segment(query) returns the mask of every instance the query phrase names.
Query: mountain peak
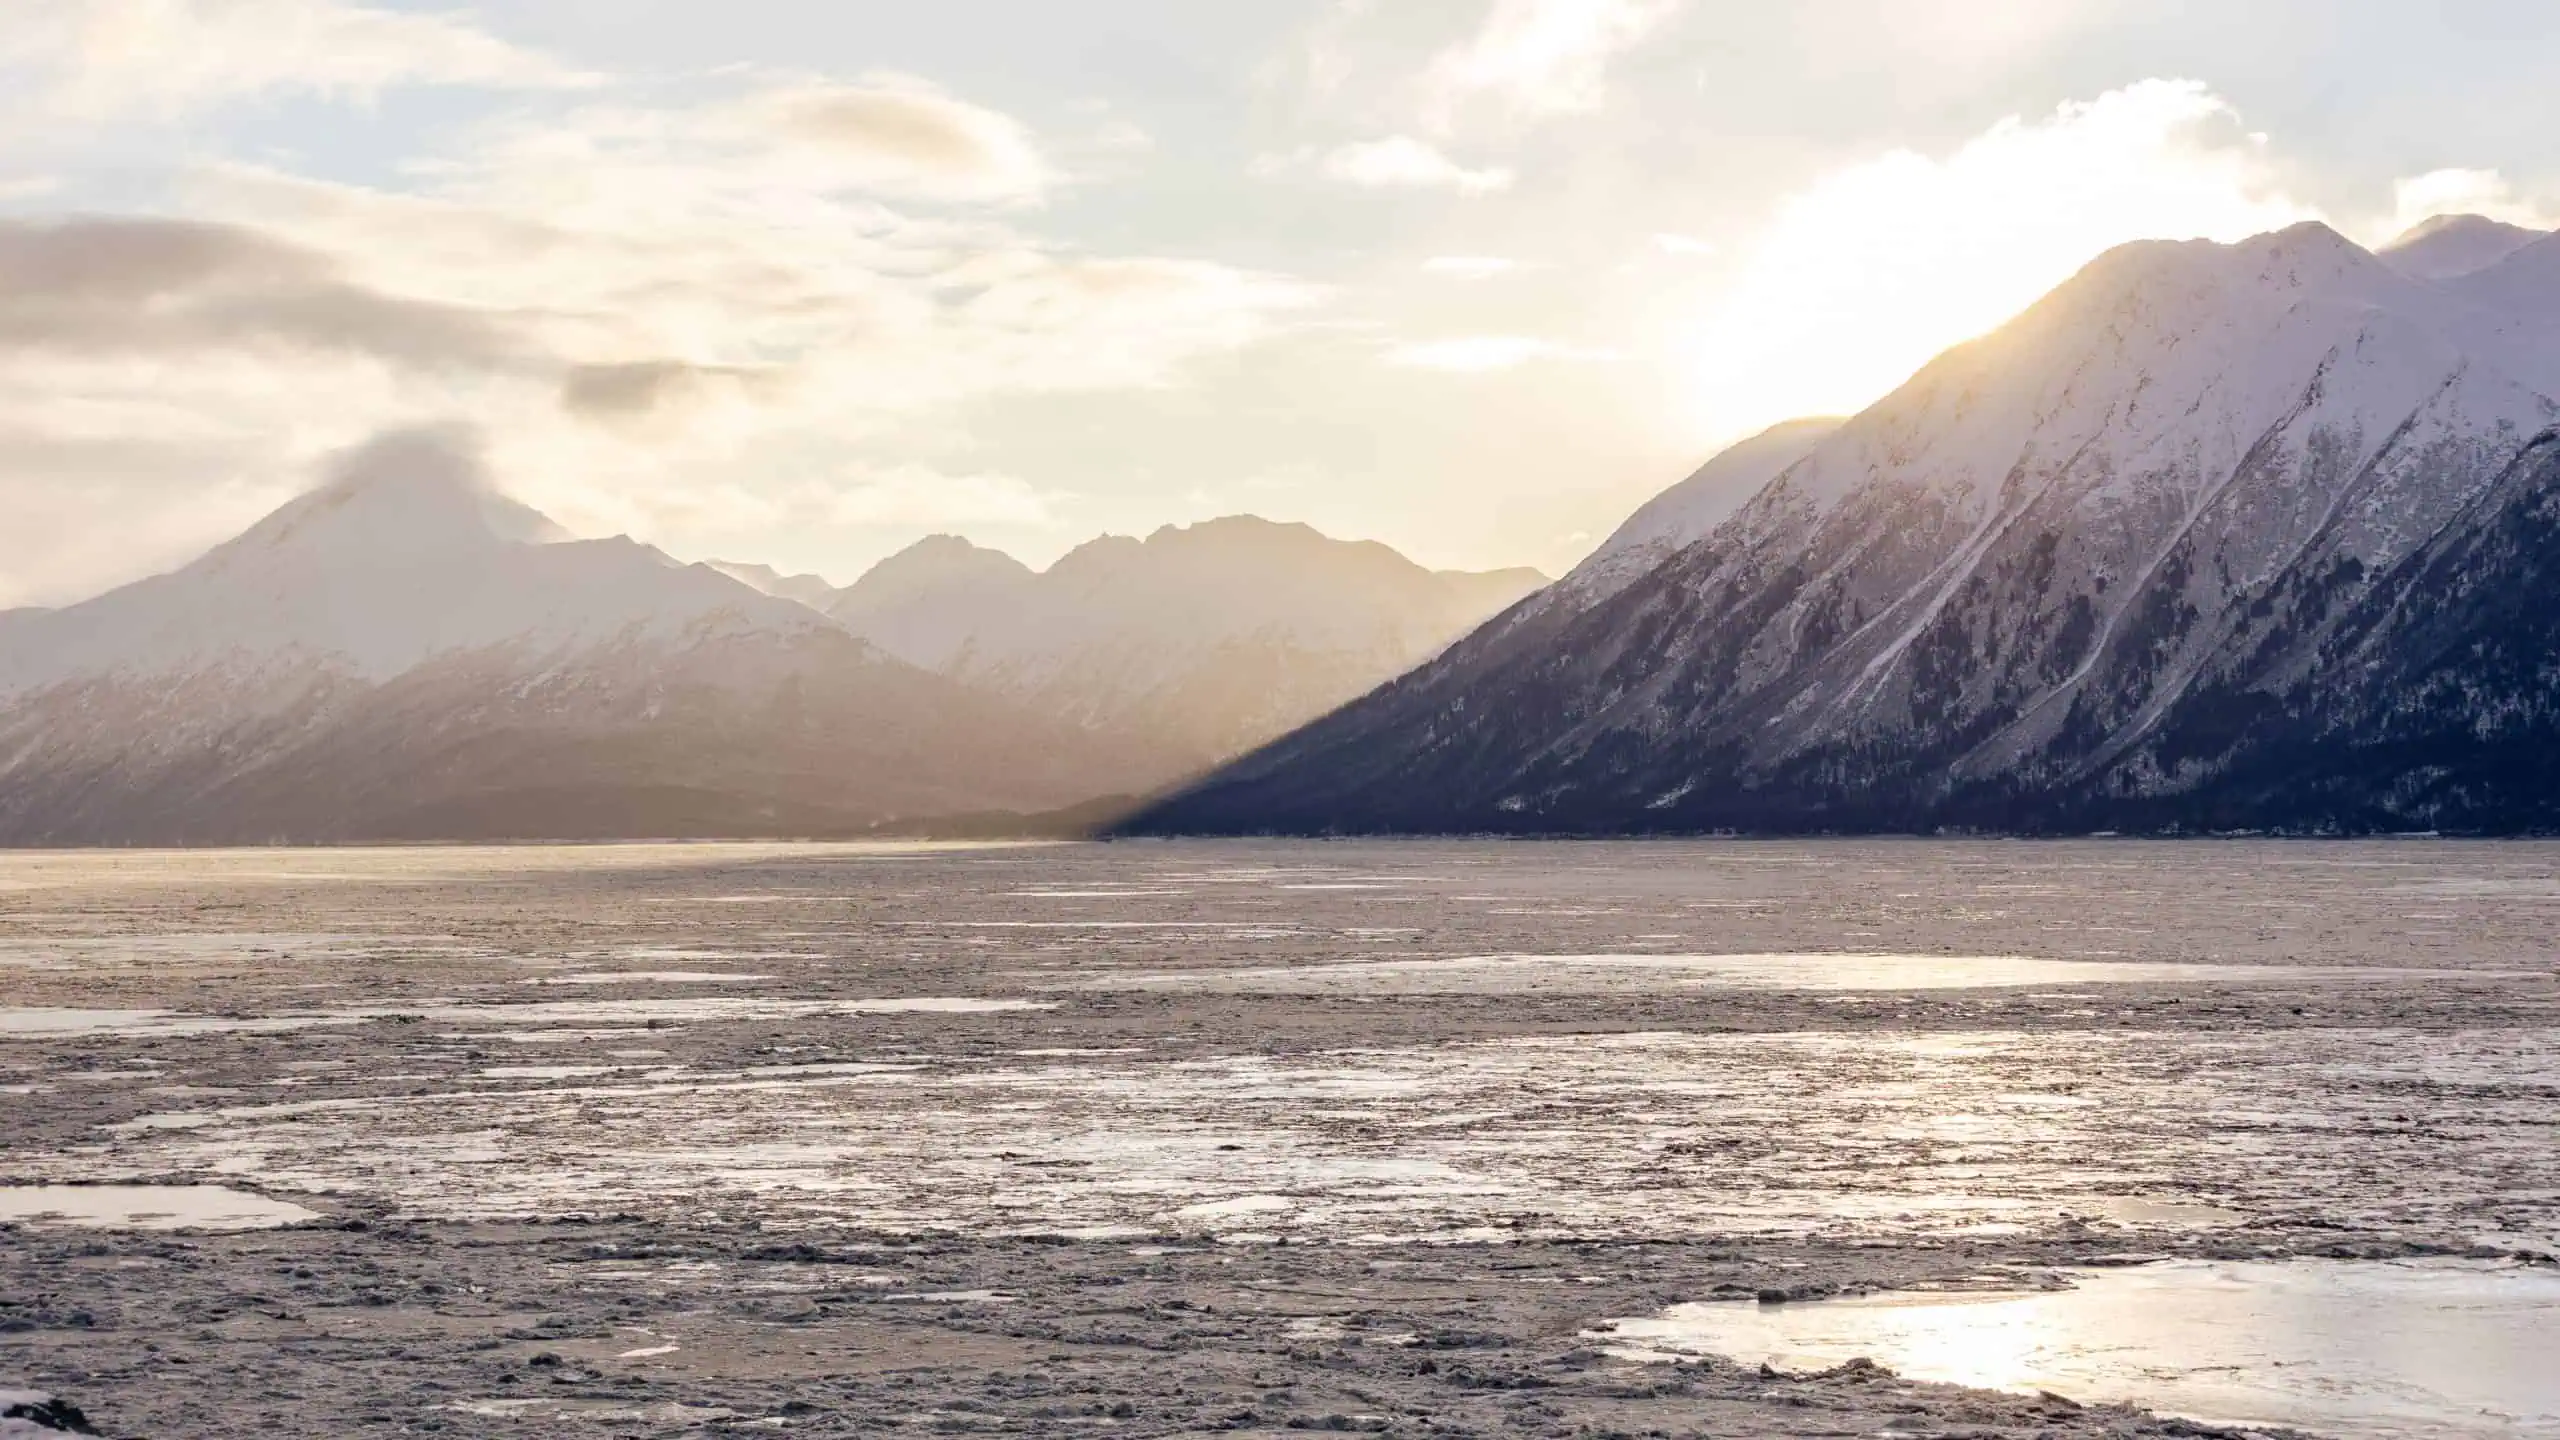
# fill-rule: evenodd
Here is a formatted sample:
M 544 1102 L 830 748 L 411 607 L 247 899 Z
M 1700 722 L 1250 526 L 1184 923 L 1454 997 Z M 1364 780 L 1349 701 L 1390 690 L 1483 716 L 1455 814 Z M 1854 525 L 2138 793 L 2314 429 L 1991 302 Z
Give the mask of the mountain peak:
M 1030 575 L 1029 568 L 1005 552 L 978 545 L 957 534 L 938 533 L 924 537 L 877 563 L 848 589 L 902 589 L 939 583 L 949 579 L 972 579 Z
M 823 577 L 812 573 L 786 574 L 769 565 L 754 563 L 712 560 L 704 562 L 709 568 L 771 597 L 790 600 L 823 612 L 832 603 L 840 590 Z
M 344 561 L 369 557 L 413 557 L 562 541 L 570 536 L 546 516 L 499 493 L 474 439 L 467 432 L 440 427 L 387 432 L 337 457 L 321 486 L 282 508 L 218 552 L 245 556 L 283 549 L 331 551 Z
M 2546 237 L 2544 232 L 2474 214 L 2450 214 L 2431 217 L 2382 246 L 2377 254 L 2401 272 L 2423 280 L 2448 280 L 2475 273 Z
M 1234 541 L 1257 542 L 1263 541 L 1324 543 L 1329 538 L 1305 523 L 1277 521 L 1253 514 L 1236 514 L 1197 521 L 1187 525 L 1167 524 L 1159 527 L 1146 538 L 1149 545 Z
M 1008 604 L 1013 593 L 1032 579 L 1035 573 L 1012 556 L 951 534 L 935 533 L 882 560 L 825 603 L 824 610 L 839 621 L 858 627 L 880 623 L 883 616 L 952 611 L 924 626 L 936 637 L 925 649 L 938 653 L 936 647 L 965 630 L 964 618 L 987 606 Z

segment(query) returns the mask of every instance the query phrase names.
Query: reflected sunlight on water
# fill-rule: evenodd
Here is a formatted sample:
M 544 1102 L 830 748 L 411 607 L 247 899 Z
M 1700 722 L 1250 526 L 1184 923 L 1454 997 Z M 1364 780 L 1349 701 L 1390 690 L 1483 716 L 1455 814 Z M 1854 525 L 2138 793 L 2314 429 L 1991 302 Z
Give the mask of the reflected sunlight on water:
M 1710 1353 L 1790 1369 L 1820 1369 L 1865 1356 L 1911 1378 L 2023 1392 L 2049 1390 L 2087 1403 L 2125 1401 L 2218 1423 L 2299 1426 L 2375 1436 L 2560 1436 L 2560 1271 L 2464 1262 L 2183 1262 L 2071 1273 L 2072 1287 L 2062 1291 L 1887 1295 L 1795 1305 L 1687 1304 L 1652 1317 L 1616 1321 L 1602 1332 L 1647 1359 Z

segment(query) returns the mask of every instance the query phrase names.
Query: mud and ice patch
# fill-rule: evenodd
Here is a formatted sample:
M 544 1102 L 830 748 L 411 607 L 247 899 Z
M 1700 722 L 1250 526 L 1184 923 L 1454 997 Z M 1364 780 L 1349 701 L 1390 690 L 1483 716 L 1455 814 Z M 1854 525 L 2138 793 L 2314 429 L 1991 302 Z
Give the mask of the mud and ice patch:
M 60 1434 L 96 1435 L 81 1408 L 51 1393 L 26 1389 L 0 1388 L 0 1440 L 32 1440 Z
M 578 971 L 539 978 L 525 983 L 547 985 L 665 984 L 672 985 L 731 984 L 768 982 L 775 977 L 769 975 L 734 972 L 689 971 Z
M 587 1022 L 652 1024 L 744 1020 L 784 1020 L 805 1017 L 904 1014 L 977 1015 L 1056 1008 L 1053 1003 L 1021 999 L 964 997 L 921 997 L 831 1000 L 708 996 L 513 1003 L 441 1003 L 404 1011 L 384 1009 L 356 1012 L 360 1018 L 388 1018 L 404 1014 L 447 1023 L 475 1022 L 548 1026 Z
M 244 1017 L 199 1015 L 160 1009 L 111 1009 L 63 1007 L 0 1007 L 0 1040 L 100 1036 L 151 1037 L 275 1033 L 412 1018 L 453 1023 L 554 1026 L 593 1022 L 645 1025 L 742 1020 L 775 1020 L 834 1015 L 921 1014 L 987 1014 L 1055 1008 L 1052 1002 L 1008 998 L 931 997 L 831 1000 L 705 996 L 518 1003 L 439 1001 L 408 1007 L 380 1007 Z M 666 977 L 615 975 L 613 979 L 659 980 Z
M 167 1186 L 102 1184 L 98 1185 L 0 1185 L 0 1222 L 100 1229 L 171 1231 L 192 1230 L 231 1231 L 275 1228 L 323 1219 L 318 1212 L 287 1202 L 214 1185 Z
M 2221 1425 L 2298 1427 L 2364 1436 L 2560 1436 L 2560 1271 L 2453 1261 L 2182 1262 L 2069 1272 L 2070 1287 L 2054 1291 L 1890 1294 L 1796 1304 L 1696 1303 L 1596 1326 L 1588 1336 L 1634 1359 L 1713 1355 L 1794 1371 L 1820 1370 L 1864 1358 L 1910 1378 L 2022 1393 L 2050 1391 L 2084 1403 L 2132 1403 Z
M 0 1008 L 0 1039 L 102 1036 L 162 1037 L 225 1034 L 277 1033 L 323 1026 L 363 1023 L 360 1016 L 305 1015 L 264 1017 L 234 1017 L 193 1015 L 161 1009 L 116 1009 L 20 1006 Z
M 2517 1188 L 2555 1111 L 2548 1092 L 2513 1082 L 2560 1066 L 2560 1032 L 2323 1033 L 2313 1054 L 2297 1036 L 2041 1030 L 1541 1037 L 1284 1055 L 916 1055 L 747 1066 L 496 1066 L 481 1084 L 185 1111 L 98 1131 L 82 1155 L 27 1155 L 28 1165 L 114 1164 L 121 1173 L 236 1179 L 285 1193 L 361 1193 L 428 1216 L 547 1215 L 745 1205 L 767 1225 L 862 1225 L 993 1234 L 1127 1227 L 1209 1233 L 1235 1228 L 1357 1243 L 1467 1235 L 1999 1236 L 2068 1227 L 2200 1233 L 2300 1221 L 2528 1244 L 2558 1244 L 2545 1209 Z M 1251 1199 L 1273 1207 L 1248 1223 L 1181 1211 Z
M 1598 994 L 1690 988 L 1741 988 L 1790 991 L 1892 992 L 2146 984 L 2217 985 L 2390 980 L 2438 973 L 2271 965 L 2231 965 L 2050 959 L 2022 956 L 1842 952 L 1715 954 L 1639 953 L 1523 954 L 1343 961 L 1216 970 L 1113 974 L 1076 981 L 1082 988 L 1252 994 Z

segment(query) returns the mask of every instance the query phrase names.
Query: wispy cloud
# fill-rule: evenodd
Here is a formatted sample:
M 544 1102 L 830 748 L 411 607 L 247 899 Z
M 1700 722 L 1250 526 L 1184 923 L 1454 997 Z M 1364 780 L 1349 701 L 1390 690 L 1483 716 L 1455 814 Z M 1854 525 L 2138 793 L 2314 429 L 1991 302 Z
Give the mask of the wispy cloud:
M 38 576 L 29 548 L 87 528 L 110 534 L 134 495 L 97 479 L 111 473 L 269 504 L 330 450 L 389 426 L 463 416 L 491 435 L 492 463 L 525 496 L 577 528 L 657 535 L 756 517 L 797 532 L 906 523 L 1034 525 L 1047 501 L 977 465 L 942 463 L 961 447 L 958 410 L 1062 393 L 1141 392 L 1181 385 L 1195 362 L 1260 342 L 1324 292 L 1290 277 L 1178 256 L 1084 251 L 1023 230 L 1028 205 L 1059 183 L 1034 132 L 1011 117 L 918 82 L 883 76 L 833 83 L 747 76 L 678 104 L 642 105 L 630 92 L 508 107 L 405 165 L 397 189 L 315 179 L 237 162 L 184 171 L 167 203 L 196 217 L 0 222 L 0 454 L 33 457 L 10 487 L 55 496 L 58 524 L 0 527 L 0 572 Z M 41 567 L 43 594 L 58 596 L 97 566 L 136 563 L 109 549 Z M 229 527 L 247 517 L 229 505 L 183 507 L 192 524 Z
M 1464 280 L 1484 280 L 1522 269 L 1520 262 L 1505 257 L 1472 255 L 1432 257 L 1423 262 L 1422 268 L 1426 273 Z
M 1596 110 L 1603 102 L 1607 69 L 1613 59 L 1642 40 L 1679 8 L 1679 0 L 1494 0 L 1482 25 L 1470 39 L 1440 54 L 1422 78 L 1426 112 L 1441 129 L 1472 103 L 1488 98 L 1515 115 L 1538 116 Z
M 959 100 L 920 80 L 895 75 L 873 77 L 861 84 L 812 83 L 780 87 L 755 97 L 737 116 L 740 146 L 779 145 L 803 163 L 828 171 L 852 188 L 938 200 L 985 201 L 1035 197 L 1057 178 L 1027 129 L 1009 115 Z
M 1623 358 L 1615 351 L 1574 346 L 1532 337 L 1501 335 L 1444 338 L 1400 346 L 1386 352 L 1385 360 L 1393 365 L 1458 373 L 1481 373 L 1507 370 L 1535 362 L 1606 362 Z
M 2398 180 L 2394 186 L 2394 212 L 2389 222 L 2373 239 L 2389 239 L 2439 215 L 2474 214 L 2536 229 L 2560 228 L 2560 207 L 2548 207 L 2519 193 L 2513 183 L 2496 170 L 2448 168 Z
M 526 362 L 527 351 L 502 323 L 471 309 L 393 294 L 348 280 L 329 258 L 245 227 L 150 218 L 94 218 L 27 222 L 0 220 L 0 351 L 82 356 L 155 355 L 210 349 L 354 353 L 412 365 L 506 368 Z
M 1482 194 L 1509 189 L 1514 178 L 1510 170 L 1497 167 L 1471 168 L 1461 165 L 1433 145 L 1409 136 L 1399 136 L 1342 146 L 1323 156 L 1321 170 L 1329 178 L 1368 188 L 1439 188 L 1467 194 Z
M 1750 247 L 1729 287 L 1690 325 L 1691 381 L 1708 433 L 1729 438 L 1796 415 L 1852 413 L 1879 398 L 1946 347 L 1995 328 L 2113 245 L 2144 238 L 2236 239 L 2314 216 L 2310 208 L 2285 194 L 2262 139 L 2246 132 L 2229 104 L 2193 81 L 2151 80 L 2062 108 L 2040 119 L 2011 118 L 1942 157 L 1899 150 L 1822 176 L 1784 202 Z
M 363 100 L 400 86 L 437 85 L 541 90 L 584 85 L 591 78 L 452 17 L 324 0 L 39 0 L 14 7 L 0 33 L 0 76 L 32 111 L 60 120 L 96 122 L 124 119 L 175 120 L 227 101 L 272 94 L 308 94 Z

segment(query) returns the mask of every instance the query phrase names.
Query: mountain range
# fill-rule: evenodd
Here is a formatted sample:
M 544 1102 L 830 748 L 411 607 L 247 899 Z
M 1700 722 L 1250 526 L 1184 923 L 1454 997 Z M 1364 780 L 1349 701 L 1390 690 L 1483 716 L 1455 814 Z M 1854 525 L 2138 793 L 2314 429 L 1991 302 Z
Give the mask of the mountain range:
M 1139 733 L 1171 753 L 1203 764 L 1238 754 L 1346 703 L 1405 670 L 1547 582 L 1533 569 L 1474 573 L 1425 570 L 1383 544 L 1333 541 L 1304 525 L 1233 516 L 1136 538 L 1110 535 L 1078 547 L 1041 573 L 954 536 L 935 536 L 885 561 L 828 603 L 826 612 L 894 657 L 1092 730 Z
M 1019 826 L 1021 818 L 1149 791 L 1243 747 L 1221 736 L 1277 734 L 1412 664 L 1536 582 L 1433 576 L 1381 547 L 1334 542 L 1302 528 L 1235 520 L 1090 547 L 1017 594 L 986 596 L 986 624 L 1010 623 L 1004 671 L 909 661 L 912 636 L 890 624 L 878 644 L 827 610 L 856 615 L 949 544 L 932 541 L 847 592 L 754 567 L 688 565 L 630 539 L 578 540 L 496 490 L 463 437 L 423 430 L 384 437 L 343 458 L 327 482 L 191 564 L 62 609 L 0 611 L 0 844 L 70 844 L 856 834 L 899 823 Z M 1118 600 L 1120 608 L 1048 611 L 1053 587 Z M 1178 628 L 1132 612 L 1186 590 Z M 1161 556 L 1189 566 L 1177 584 L 1146 562 Z M 1039 676 L 1049 689 L 1010 693 L 1014 675 Z M 1070 612 L 1084 619 L 1062 633 L 1046 621 Z
M 1643 507 L 1571 574 L 1431 572 L 1388 549 L 1244 516 L 1089 542 L 1042 571 L 954 536 L 928 537 L 844 587 L 747 563 L 686 564 L 630 539 L 578 540 L 498 491 L 460 434 L 394 433 L 342 457 L 324 484 L 189 565 L 62 609 L 0 611 L 0 845 L 843 834 L 1064 827 L 1133 807 L 1127 832 L 2551 831 L 2560 814 L 2560 238 L 2476 217 L 2444 217 L 2372 252 L 2317 224 L 2232 243 L 2147 242 L 2114 249 L 2003 328 L 1950 350 L 1859 415 L 1791 422 L 1734 446 Z
M 2232 244 L 2145 242 L 2111 251 L 2004 328 L 1945 353 L 1893 394 L 1847 421 L 1803 422 L 1748 441 L 1645 509 L 1583 566 L 1411 673 L 1135 816 L 1132 831 L 1662 831 L 2515 830 L 2560 828 L 2560 293 L 2560 239 L 2467 216 L 2429 224 L 2375 253 L 2316 223 Z

